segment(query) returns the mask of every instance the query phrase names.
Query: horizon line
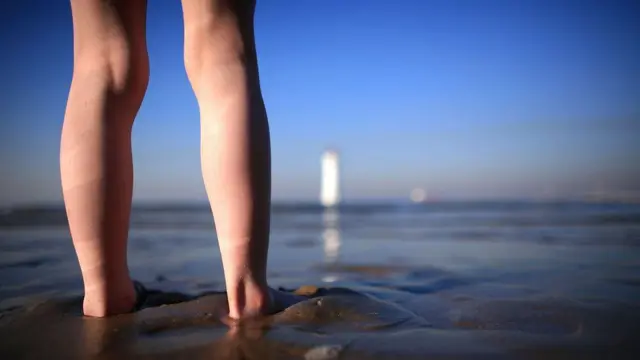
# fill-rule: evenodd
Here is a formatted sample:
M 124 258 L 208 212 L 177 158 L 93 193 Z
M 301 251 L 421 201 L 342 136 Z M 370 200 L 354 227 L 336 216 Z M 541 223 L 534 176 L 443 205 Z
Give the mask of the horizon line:
M 627 204 L 640 204 L 640 199 L 600 199 L 589 197 L 570 196 L 560 197 L 504 197 L 494 196 L 492 197 L 442 197 L 417 203 L 413 202 L 407 197 L 375 197 L 344 199 L 337 207 L 344 205 L 363 205 L 368 204 L 372 205 L 393 204 L 421 205 L 455 203 L 480 203 L 503 202 L 546 203 L 556 203 L 560 202 L 569 203 L 618 204 L 622 203 Z M 184 199 L 134 199 L 132 203 L 132 208 L 138 206 L 209 206 L 208 200 Z M 57 207 L 64 207 L 64 202 L 61 200 L 57 201 L 38 201 L 10 204 L 4 204 L 0 205 L 0 210 L 38 208 Z M 316 199 L 286 199 L 272 200 L 270 205 L 311 205 L 324 206 Z

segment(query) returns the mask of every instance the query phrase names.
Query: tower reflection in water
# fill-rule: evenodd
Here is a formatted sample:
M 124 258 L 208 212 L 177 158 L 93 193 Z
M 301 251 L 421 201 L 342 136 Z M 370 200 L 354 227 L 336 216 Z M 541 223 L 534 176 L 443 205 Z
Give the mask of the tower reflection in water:
M 323 230 L 322 234 L 324 250 L 324 260 L 329 270 L 339 259 L 339 253 L 341 245 L 340 229 L 339 224 L 339 210 L 334 207 L 326 207 L 323 213 Z M 333 282 L 338 280 L 337 274 L 328 273 L 323 278 L 323 282 Z

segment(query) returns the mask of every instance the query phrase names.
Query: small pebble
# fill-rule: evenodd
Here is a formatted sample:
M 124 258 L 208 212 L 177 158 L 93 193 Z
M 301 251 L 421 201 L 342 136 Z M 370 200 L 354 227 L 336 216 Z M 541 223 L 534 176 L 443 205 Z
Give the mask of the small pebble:
M 318 292 L 318 287 L 311 285 L 303 285 L 296 290 L 295 289 L 294 294 L 304 296 L 312 296 Z
M 321 345 L 323 346 L 318 346 L 311 349 L 305 353 L 305 360 L 326 360 L 337 359 L 339 355 L 343 348 L 343 346 L 339 345 Z

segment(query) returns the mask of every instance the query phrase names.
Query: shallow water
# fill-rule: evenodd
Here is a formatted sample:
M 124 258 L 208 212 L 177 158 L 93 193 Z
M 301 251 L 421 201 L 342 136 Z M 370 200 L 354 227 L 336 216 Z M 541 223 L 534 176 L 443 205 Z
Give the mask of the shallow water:
M 273 209 L 269 277 L 272 286 L 293 290 L 307 284 L 322 288 L 307 300 L 272 317 L 270 327 L 232 334 L 211 312 L 224 306 L 222 270 L 211 217 L 206 205 L 139 206 L 133 211 L 130 239 L 130 264 L 133 277 L 153 289 L 181 294 L 193 300 L 178 304 L 148 308 L 137 314 L 107 320 L 83 319 L 80 315 L 81 280 L 61 208 L 14 209 L 0 214 L 0 324 L 0 350 L 12 355 L 81 357 L 177 356 L 227 358 L 425 358 L 594 358 L 623 358 L 638 350 L 640 326 L 640 206 L 615 204 L 483 202 L 417 205 L 395 204 L 353 204 L 332 211 L 306 204 L 275 204 Z M 65 337 L 78 339 L 73 346 L 59 346 Z

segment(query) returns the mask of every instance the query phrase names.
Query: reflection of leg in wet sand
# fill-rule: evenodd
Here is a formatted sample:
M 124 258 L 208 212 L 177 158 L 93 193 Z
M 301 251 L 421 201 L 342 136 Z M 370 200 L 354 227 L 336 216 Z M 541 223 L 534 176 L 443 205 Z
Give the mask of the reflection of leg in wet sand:
M 341 241 L 339 223 L 339 211 L 335 208 L 328 207 L 324 209 L 323 218 L 323 225 L 324 227 L 322 235 L 324 247 L 325 263 L 332 264 L 337 262 L 339 258 L 339 252 L 341 245 Z M 323 281 L 328 282 L 332 282 L 337 280 L 337 276 L 329 274 L 323 278 Z
M 82 350 L 79 358 L 89 359 L 104 358 L 117 358 L 119 354 L 134 354 L 137 338 L 137 329 L 133 326 L 130 318 L 123 318 L 115 317 L 107 319 L 99 319 L 87 317 L 82 320 L 81 328 L 82 330 L 82 341 L 79 342 Z
M 140 106 L 148 83 L 149 69 L 145 37 L 146 1 L 71 0 L 74 30 L 74 71 L 63 128 L 60 160 L 64 198 L 72 236 L 84 280 L 84 315 L 102 317 L 131 311 L 137 300 L 127 264 L 127 239 L 132 195 L 133 175 L 131 144 L 132 124 Z M 274 305 L 285 294 L 273 294 L 268 287 L 266 276 L 270 215 L 270 145 L 268 121 L 259 83 L 253 24 L 255 1 L 203 0 L 183 0 L 185 44 L 184 48 L 185 68 L 199 105 L 201 120 L 201 152 L 203 177 L 214 217 L 222 258 L 229 305 L 229 316 L 237 318 L 263 314 L 274 310 Z

